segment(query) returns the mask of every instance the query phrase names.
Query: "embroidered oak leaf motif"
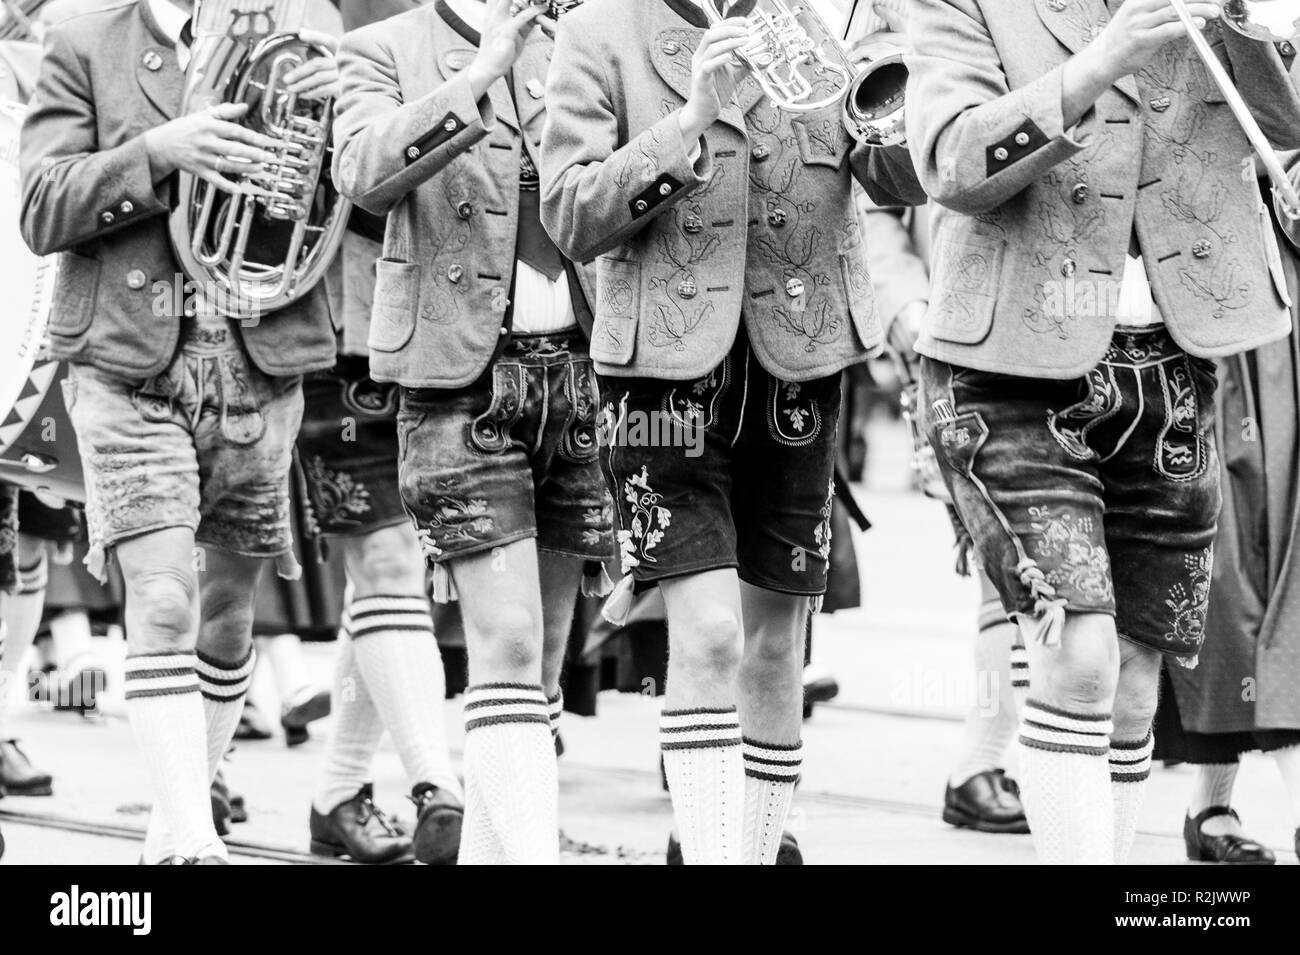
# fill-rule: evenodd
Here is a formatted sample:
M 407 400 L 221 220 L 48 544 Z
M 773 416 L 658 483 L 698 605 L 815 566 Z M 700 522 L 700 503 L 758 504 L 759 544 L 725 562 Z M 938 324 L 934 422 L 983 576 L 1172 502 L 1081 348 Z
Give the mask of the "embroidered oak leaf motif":
M 828 344 L 838 339 L 842 325 L 839 315 L 832 310 L 828 301 L 821 299 L 813 308 L 796 311 L 788 309 L 784 306 L 778 306 L 773 309 L 773 313 L 780 327 L 793 334 L 801 336 L 805 339 L 804 352 L 813 353 L 819 345 Z
M 630 475 L 624 480 L 624 498 L 629 505 L 630 518 L 627 528 L 619 531 L 617 536 L 621 555 L 622 572 L 626 574 L 643 563 L 657 563 L 656 559 L 650 552 L 661 543 L 664 537 L 664 532 L 671 524 L 671 511 L 662 505 L 663 496 L 654 491 L 649 482 L 648 467 L 643 465 L 639 473 Z
M 349 474 L 328 468 L 319 456 L 314 456 L 307 462 L 307 470 L 313 489 L 313 509 L 318 512 L 318 517 L 331 524 L 360 524 L 353 516 L 365 514 L 371 510 L 369 490 Z
M 1163 635 L 1166 641 L 1193 650 L 1199 648 L 1203 640 L 1206 617 L 1209 603 L 1213 558 L 1212 548 L 1206 548 L 1203 552 L 1183 557 L 1188 580 L 1176 584 L 1171 588 L 1165 603 L 1171 614 L 1170 629 Z
M 425 554 L 439 557 L 448 546 L 459 543 L 483 543 L 496 524 L 489 513 L 486 499 L 464 497 L 458 493 L 458 483 L 455 479 L 438 480 L 428 495 L 431 506 L 428 510 L 427 526 L 419 530 Z
M 640 137 L 633 141 L 614 177 L 614 181 L 620 189 L 625 188 L 634 181 L 641 182 L 649 182 L 657 177 L 660 167 L 658 152 L 662 145 L 662 135 L 657 128 L 651 127 Z
M 1108 553 L 1103 545 L 1094 542 L 1094 526 L 1091 517 L 1078 517 L 1069 507 L 1034 506 L 1029 508 L 1030 526 L 1036 537 L 1034 549 L 1040 564 L 1046 569 L 1046 580 L 1057 589 L 1070 588 L 1080 595 L 1097 600 L 1113 600 L 1113 590 Z
M 823 560 L 829 560 L 831 552 L 832 538 L 832 515 L 834 491 L 834 482 L 833 477 L 829 484 L 826 502 L 820 512 L 821 520 L 814 529 L 814 540 L 818 546 L 818 553 Z

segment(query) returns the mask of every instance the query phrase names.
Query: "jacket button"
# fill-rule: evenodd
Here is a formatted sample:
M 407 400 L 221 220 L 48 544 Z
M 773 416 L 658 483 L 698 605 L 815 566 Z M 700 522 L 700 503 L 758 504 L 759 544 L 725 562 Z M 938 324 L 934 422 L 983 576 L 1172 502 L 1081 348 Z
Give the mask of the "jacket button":
M 759 161 L 765 160 L 770 154 L 770 147 L 764 143 L 759 143 L 752 148 L 751 155 L 754 160 Z
M 774 208 L 768 212 L 768 221 L 771 226 L 775 228 L 779 228 L 783 227 L 787 220 L 787 214 L 785 210 L 781 208 Z
M 681 282 L 678 287 L 678 294 L 685 299 L 692 299 L 697 293 L 697 287 L 695 282 L 689 278 Z
M 645 200 L 639 199 L 634 202 L 634 209 L 639 213 L 643 213 L 647 211 L 648 207 L 648 203 Z
M 454 132 L 459 126 L 458 121 L 453 117 L 446 120 L 443 125 L 443 129 L 448 132 Z
M 1068 277 L 1072 276 L 1076 273 L 1077 267 L 1075 260 L 1067 258 L 1062 264 L 1061 269 L 1062 276 Z
M 162 67 L 163 63 L 161 55 L 155 50 L 146 50 L 141 61 L 145 68 L 152 72 L 158 71 Z
M 102 222 L 106 225 L 112 224 L 116 218 L 113 212 L 105 209 L 100 215 L 101 222 Z
M 804 294 L 805 287 L 804 282 L 798 278 L 791 278 L 786 284 L 786 290 L 788 295 L 792 298 L 796 298 Z
M 454 284 L 459 282 L 463 276 L 464 272 L 463 267 L 457 263 L 449 266 L 446 273 L 448 280 Z
M 668 183 L 662 183 L 659 188 L 659 195 L 667 197 L 672 193 L 673 187 Z
M 463 220 L 469 219 L 474 213 L 474 206 L 468 201 L 461 201 L 457 206 L 457 216 Z
M 139 269 L 132 269 L 127 274 L 126 281 L 129 288 L 133 290 L 139 290 L 145 287 L 147 278 L 144 272 Z
M 994 159 L 1000 162 L 1005 162 L 1009 157 L 1009 151 L 1004 147 L 997 147 L 994 151 Z
M 407 148 L 406 153 L 407 158 L 413 160 L 417 159 L 421 156 L 421 151 L 419 147 L 414 145 L 412 145 Z
M 1192 248 L 1192 253 L 1195 258 L 1202 259 L 1209 257 L 1213 249 L 1213 244 L 1208 240 L 1203 239 L 1197 241 Z
M 1071 189 L 1071 195 L 1072 201 L 1076 204 L 1084 204 L 1088 199 L 1090 195 L 1090 187 L 1085 183 L 1078 183 Z
M 684 230 L 690 234 L 696 234 L 703 230 L 703 222 L 700 216 L 693 214 L 689 214 L 685 219 L 683 225 Z
M 1030 141 L 1030 138 L 1028 133 L 1022 131 L 1016 134 L 1014 140 L 1017 145 L 1023 147 L 1028 145 Z
M 525 87 L 530 96 L 535 99 L 539 99 L 543 98 L 546 89 L 540 80 L 534 78 L 527 81 Z
M 122 215 L 130 215 L 134 210 L 134 204 L 129 200 L 125 200 L 119 205 L 119 210 Z
M 678 43 L 674 41 L 669 41 L 663 44 L 662 49 L 663 54 L 669 56 L 676 56 L 680 50 L 680 47 Z
M 1151 100 L 1150 105 L 1151 109 L 1158 113 L 1162 113 L 1169 109 L 1172 104 L 1171 98 L 1166 95 L 1162 95 Z
M 1277 47 L 1279 54 L 1283 57 L 1291 57 L 1295 55 L 1296 51 L 1295 47 L 1290 41 L 1282 41 Z
M 503 326 L 499 329 L 499 336 L 504 337 L 508 335 L 510 331 L 507 327 Z

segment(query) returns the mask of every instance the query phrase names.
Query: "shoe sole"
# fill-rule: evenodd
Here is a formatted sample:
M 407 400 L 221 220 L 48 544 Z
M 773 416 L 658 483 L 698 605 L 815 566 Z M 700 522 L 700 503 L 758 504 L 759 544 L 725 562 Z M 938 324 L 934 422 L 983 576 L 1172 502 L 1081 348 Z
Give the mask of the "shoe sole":
M 367 862 L 357 860 L 344 846 L 315 839 L 310 839 L 310 853 L 317 856 L 338 859 L 345 859 L 359 865 L 395 865 L 408 864 L 415 860 L 410 853 L 403 853 L 391 859 Z
M 459 850 L 464 815 L 462 811 L 449 809 L 434 811 L 425 822 L 417 827 L 413 843 L 413 847 L 416 860 L 427 865 L 451 865 L 456 863 Z
M 942 818 L 944 822 L 957 828 L 963 828 L 991 834 L 1029 834 L 1030 830 L 1027 821 L 1023 819 L 1005 823 L 995 823 L 989 822 L 966 812 L 949 807 L 945 807 L 942 813 Z
M 0 794 L 6 794 L 10 796 L 45 797 L 53 795 L 52 783 L 27 787 L 19 787 L 15 788 L 12 784 L 7 784 L 3 787 L 0 787 Z

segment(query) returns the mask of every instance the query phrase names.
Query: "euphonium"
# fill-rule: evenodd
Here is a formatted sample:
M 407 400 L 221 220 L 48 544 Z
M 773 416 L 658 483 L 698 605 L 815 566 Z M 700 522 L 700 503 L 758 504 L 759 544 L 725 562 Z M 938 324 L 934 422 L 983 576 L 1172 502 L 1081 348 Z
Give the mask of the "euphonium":
M 854 46 L 851 54 L 811 6 L 811 0 L 704 0 L 704 10 L 712 23 L 739 16 L 748 22 L 751 40 L 736 53 L 771 101 L 780 109 L 805 113 L 841 103 L 844 126 L 855 139 L 868 146 L 890 146 L 905 143 L 903 120 L 904 87 L 908 76 L 902 62 L 903 50 L 875 35 Z M 859 2 L 853 3 L 849 22 L 852 29 Z
M 255 191 L 232 194 L 188 173 L 180 173 L 179 200 L 170 218 L 170 232 L 175 253 L 188 278 L 202 291 L 205 302 L 227 317 L 244 320 L 288 305 L 305 295 L 323 276 L 342 241 L 350 207 L 331 180 L 333 99 L 303 99 L 286 90 L 283 76 L 312 58 L 331 54 L 326 46 L 296 34 L 303 21 L 304 0 L 277 0 L 255 10 L 241 9 L 241 0 L 199 0 L 194 21 L 197 25 L 182 103 L 184 113 L 226 102 L 247 103 L 250 107 L 240 123 L 277 141 L 276 162 L 264 164 L 264 173 L 249 181 Z

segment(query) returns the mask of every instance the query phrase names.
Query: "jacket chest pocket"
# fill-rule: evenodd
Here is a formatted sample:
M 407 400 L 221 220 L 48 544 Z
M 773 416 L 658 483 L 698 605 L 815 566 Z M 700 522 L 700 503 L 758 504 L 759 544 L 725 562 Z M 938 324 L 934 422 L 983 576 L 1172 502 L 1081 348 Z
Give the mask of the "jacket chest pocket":
M 51 334 L 72 337 L 80 336 L 86 332 L 94 316 L 102 264 L 96 259 L 65 251 L 58 258 L 58 276 L 50 314 L 48 327 Z
M 411 338 L 414 332 L 418 305 L 420 271 L 418 265 L 381 258 L 376 263 L 376 277 L 368 346 L 376 351 L 393 352 L 400 350 Z
M 933 294 L 928 317 L 930 332 L 937 338 L 960 344 L 977 344 L 986 338 L 992 326 L 1006 243 L 998 239 L 968 235 L 943 237 L 935 249 Z
M 641 265 L 638 261 L 602 258 L 597 263 L 597 299 L 590 353 L 594 359 L 616 365 L 628 365 L 634 357 L 641 292 Z

